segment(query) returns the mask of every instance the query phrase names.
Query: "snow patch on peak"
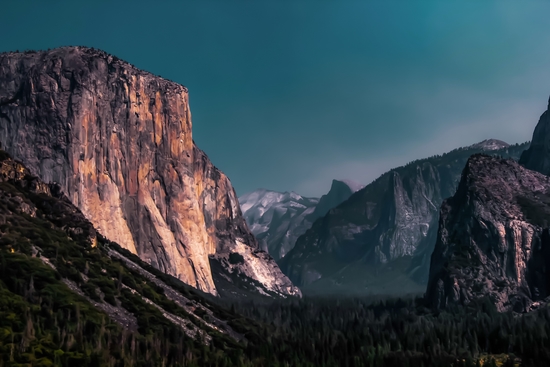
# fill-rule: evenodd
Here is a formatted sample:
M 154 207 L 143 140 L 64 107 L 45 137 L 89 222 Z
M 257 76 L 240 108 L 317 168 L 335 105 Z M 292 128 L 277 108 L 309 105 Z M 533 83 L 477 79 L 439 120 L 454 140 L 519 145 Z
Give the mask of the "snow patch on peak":
M 511 145 L 503 141 L 495 139 L 487 139 L 472 145 L 467 148 L 486 150 L 484 151 L 491 151 L 506 148 L 510 146 Z
M 293 191 L 289 193 L 287 192 L 285 192 L 285 198 L 288 198 L 294 200 L 299 201 L 303 199 L 302 196 L 301 196 Z

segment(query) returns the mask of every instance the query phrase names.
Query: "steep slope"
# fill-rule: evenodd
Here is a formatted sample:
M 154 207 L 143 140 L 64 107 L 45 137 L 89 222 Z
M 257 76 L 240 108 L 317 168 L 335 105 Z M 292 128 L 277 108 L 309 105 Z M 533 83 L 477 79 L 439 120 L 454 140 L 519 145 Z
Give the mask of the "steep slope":
M 550 221 L 550 177 L 524 168 L 514 161 L 479 155 L 470 158 L 465 168 L 456 195 L 443 202 L 437 241 L 431 260 L 430 274 L 426 297 L 435 308 L 442 308 L 453 303 L 468 303 L 473 299 L 489 296 L 500 311 L 512 309 L 519 312 L 527 311 L 536 306 L 536 302 L 550 296 L 550 234 L 548 228 Z
M 212 261 L 232 273 L 237 273 L 261 285 L 262 290 L 285 295 L 300 293 L 281 272 L 269 256 L 264 256 L 242 217 L 235 193 L 227 177 L 215 167 L 193 141 L 188 92 L 185 87 L 140 70 L 127 63 L 101 51 L 80 47 L 67 47 L 45 52 L 8 53 L 0 54 L 0 141 L 8 152 L 21 161 L 35 174 L 46 182 L 57 182 L 68 197 L 100 232 L 160 270 L 177 277 L 186 283 L 212 294 L 218 293 L 211 270 Z M 229 264 L 228 259 L 233 252 L 244 258 L 240 264 Z
M 401 294 L 413 292 L 423 292 L 428 278 L 430 256 L 436 239 L 439 207 L 444 199 L 454 194 L 463 168 L 469 156 L 488 148 L 491 153 L 516 158 L 526 149 L 526 144 L 510 146 L 496 141 L 486 141 L 470 147 L 457 149 L 446 154 L 412 162 L 407 165 L 389 171 L 317 220 L 309 230 L 297 240 L 296 246 L 279 263 L 284 273 L 304 291 L 312 293 L 324 293 L 343 292 L 348 293 Z
M 225 358 L 203 349 L 208 344 L 226 355 L 242 354 L 246 337 L 229 326 L 242 317 L 218 307 L 198 291 L 142 262 L 138 257 L 102 237 L 84 216 L 61 192 L 59 186 L 45 183 L 35 177 L 20 163 L 13 160 L 4 152 L 0 153 L 0 364 L 11 365 L 15 363 L 37 366 L 111 365 L 115 362 L 126 365 L 167 365 L 184 366 L 201 357 L 203 362 L 222 362 Z
M 243 195 L 239 199 L 244 217 L 251 231 L 257 238 L 261 247 L 267 251 L 277 260 L 285 256 L 294 246 L 298 237 L 305 233 L 316 219 L 322 217 L 332 208 L 338 205 L 350 197 L 352 193 L 363 187 L 353 181 L 339 180 L 333 180 L 330 191 L 319 199 L 303 197 L 293 192 L 287 192 L 283 193 L 262 189 Z

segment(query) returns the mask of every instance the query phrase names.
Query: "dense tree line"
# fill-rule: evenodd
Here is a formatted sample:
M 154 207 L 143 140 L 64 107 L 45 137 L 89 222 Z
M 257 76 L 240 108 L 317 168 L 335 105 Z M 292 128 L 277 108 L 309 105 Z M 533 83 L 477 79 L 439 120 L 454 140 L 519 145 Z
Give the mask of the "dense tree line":
M 464 307 L 457 307 L 441 312 L 434 312 L 424 307 L 422 299 L 376 301 L 358 298 L 352 299 L 306 298 L 302 300 L 238 304 L 234 306 L 240 314 L 271 326 L 272 330 L 269 335 L 265 335 L 266 343 L 260 353 L 269 360 L 283 360 L 290 365 L 319 366 L 463 366 L 492 365 L 491 358 L 495 358 L 495 363 L 513 365 L 515 359 L 522 361 L 522 366 L 550 366 L 550 307 L 528 314 L 499 313 L 490 302 L 483 300 Z M 249 350 L 250 355 L 260 352 Z

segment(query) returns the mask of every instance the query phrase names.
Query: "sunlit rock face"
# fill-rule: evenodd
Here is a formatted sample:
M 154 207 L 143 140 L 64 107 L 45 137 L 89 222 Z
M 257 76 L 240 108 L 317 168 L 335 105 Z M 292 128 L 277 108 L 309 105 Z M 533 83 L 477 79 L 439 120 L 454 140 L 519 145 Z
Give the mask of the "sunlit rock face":
M 550 235 L 548 229 L 550 222 L 550 178 L 537 172 L 526 169 L 514 161 L 480 155 L 476 155 L 469 160 L 463 172 L 461 181 L 455 195 L 442 204 L 437 241 L 431 260 L 429 281 L 426 297 L 435 308 L 443 308 L 453 303 L 465 304 L 476 298 L 489 296 L 499 310 L 529 311 L 550 294 Z
M 259 246 L 243 220 L 235 193 L 228 178 L 211 163 L 208 158 L 193 142 L 188 92 L 185 87 L 140 70 L 127 63 L 101 51 L 79 47 L 67 47 L 45 52 L 7 53 L 0 55 L 0 141 L 5 149 L 46 182 L 57 182 L 69 198 L 104 236 L 135 253 L 156 267 L 206 292 L 217 294 L 210 267 L 210 260 L 219 261 L 235 251 L 243 252 L 244 260 L 256 262 L 248 248 L 255 250 Z M 271 290 L 282 294 L 299 293 L 276 266 L 270 269 L 259 282 Z M 265 282 L 270 276 L 278 280 Z M 263 262 L 274 262 L 269 257 Z

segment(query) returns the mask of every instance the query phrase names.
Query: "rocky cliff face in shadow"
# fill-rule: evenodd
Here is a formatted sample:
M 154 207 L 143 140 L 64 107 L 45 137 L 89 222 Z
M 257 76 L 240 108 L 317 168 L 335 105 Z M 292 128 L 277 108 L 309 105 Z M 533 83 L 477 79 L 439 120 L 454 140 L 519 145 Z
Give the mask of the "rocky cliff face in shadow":
M 550 178 L 537 172 L 526 169 L 514 161 L 480 155 L 476 155 L 469 160 L 465 168 L 456 194 L 442 204 L 437 242 L 431 260 L 430 274 L 426 297 L 435 308 L 443 308 L 453 303 L 465 304 L 476 298 L 489 296 L 501 311 L 512 309 L 519 312 L 527 311 L 537 306 L 539 301 L 550 296 L 550 236 L 548 228 L 550 223 Z
M 308 231 L 298 239 L 295 248 L 279 261 L 282 270 L 303 290 L 317 293 L 344 292 L 399 294 L 424 291 L 428 278 L 430 256 L 436 239 L 439 208 L 444 199 L 454 194 L 463 168 L 467 160 L 472 154 L 483 152 L 517 158 L 525 148 L 525 144 L 512 146 L 496 140 L 489 140 L 469 147 L 457 149 L 446 154 L 412 162 L 407 165 L 389 171 L 316 221 Z
M 233 267 L 231 271 L 253 278 L 270 291 L 283 294 L 299 294 L 297 290 L 268 257 L 264 259 L 242 216 L 235 193 L 227 177 L 215 167 L 193 141 L 188 91 L 185 87 L 145 72 L 101 51 L 79 47 L 67 47 L 45 52 L 7 53 L 0 55 L 0 141 L 6 150 L 46 182 L 57 182 L 65 193 L 102 234 L 138 255 L 154 266 L 206 292 L 217 293 L 210 267 L 210 261 L 223 262 L 234 252 L 240 253 L 246 266 Z
M 542 114 L 534 131 L 531 143 L 528 149 L 522 154 L 519 162 L 527 168 L 550 176 L 550 112 L 547 110 Z M 550 108 L 550 100 L 549 102 L 549 110 Z
M 364 187 L 364 186 L 350 180 L 338 180 L 334 179 L 331 184 L 331 187 L 328 193 L 322 196 L 315 208 L 314 212 L 309 215 L 308 218 L 312 223 L 317 219 L 326 215 L 329 211 L 348 199 L 351 195 Z

